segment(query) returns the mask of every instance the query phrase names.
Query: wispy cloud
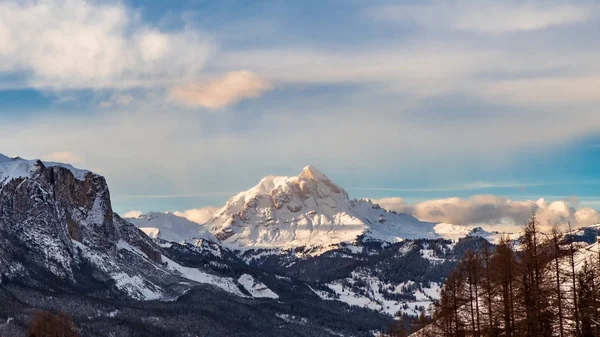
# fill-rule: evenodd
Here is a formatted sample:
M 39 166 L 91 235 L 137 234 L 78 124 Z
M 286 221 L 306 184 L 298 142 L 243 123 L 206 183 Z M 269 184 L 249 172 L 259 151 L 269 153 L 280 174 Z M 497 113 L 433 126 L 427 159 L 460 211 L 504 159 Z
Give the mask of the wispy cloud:
M 201 197 L 212 196 L 230 196 L 235 194 L 235 192 L 201 192 L 203 193 L 180 194 L 152 194 L 144 195 L 146 194 L 140 195 L 121 195 L 117 194 L 113 196 L 117 199 L 181 199 Z
M 84 158 L 81 156 L 69 151 L 57 151 L 59 152 L 54 152 L 43 155 L 41 158 L 46 161 L 63 163 L 72 164 L 81 164 L 84 162 Z
M 559 26 L 584 22 L 588 21 L 592 16 L 592 9 L 583 5 L 567 4 L 560 4 L 547 1 L 531 1 L 527 2 L 513 1 L 493 1 L 489 0 L 471 1 L 460 0 L 451 2 L 422 1 L 415 5 L 394 5 L 371 8 L 367 11 L 370 16 L 374 18 L 404 25 L 408 22 L 414 22 L 427 28 L 432 28 L 440 30 L 451 29 L 489 34 L 496 34 L 533 31 Z
M 351 187 L 347 189 L 351 190 L 378 191 L 416 192 L 441 192 L 464 191 L 475 190 L 494 189 L 515 188 L 524 189 L 528 187 L 551 186 L 586 184 L 600 184 L 600 181 L 563 181 L 531 183 L 499 183 L 478 181 L 476 182 L 468 183 L 457 185 L 417 188 L 395 188 L 373 187 Z
M 131 103 L 135 101 L 135 98 L 130 94 L 114 94 L 108 99 L 99 103 L 99 107 L 103 108 L 107 108 L 115 106 L 127 106 L 131 104 Z

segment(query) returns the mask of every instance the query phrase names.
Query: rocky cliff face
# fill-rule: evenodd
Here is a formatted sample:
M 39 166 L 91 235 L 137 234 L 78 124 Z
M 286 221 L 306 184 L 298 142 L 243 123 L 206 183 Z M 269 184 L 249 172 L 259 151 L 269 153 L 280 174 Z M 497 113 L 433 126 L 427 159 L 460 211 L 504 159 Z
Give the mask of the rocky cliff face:
M 96 290 L 100 289 L 99 284 L 103 284 L 106 291 L 124 291 L 138 298 L 138 290 L 146 287 L 145 282 L 130 287 L 126 279 L 115 280 L 115 275 L 125 274 L 130 278 L 139 273 L 142 265 L 161 262 L 161 251 L 155 244 L 132 225 L 119 218 L 112 210 L 109 190 L 104 178 L 91 172 L 76 170 L 70 167 L 36 161 L 28 161 L 17 158 L 0 164 L 1 187 L 0 192 L 0 265 L 0 274 L 3 279 L 41 285 L 47 282 L 64 282 L 75 287 L 93 286 Z M 122 260 L 124 246 L 143 253 L 129 263 Z

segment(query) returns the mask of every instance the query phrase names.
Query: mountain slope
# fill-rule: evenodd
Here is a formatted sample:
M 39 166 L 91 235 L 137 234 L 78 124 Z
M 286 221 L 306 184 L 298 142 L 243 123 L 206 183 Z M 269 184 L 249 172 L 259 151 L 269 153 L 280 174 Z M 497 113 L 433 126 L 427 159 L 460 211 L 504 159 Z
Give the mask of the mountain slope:
M 199 239 L 195 245 L 170 243 L 158 238 L 153 240 L 113 212 L 108 187 L 104 178 L 91 172 L 76 169 L 68 165 L 0 157 L 0 292 L 0 308 L 0 335 L 23 336 L 36 308 L 72 314 L 83 336 L 194 336 L 199 335 L 276 336 L 293 334 L 297 336 L 332 336 L 341 335 L 368 336 L 387 325 L 389 318 L 374 312 L 337 303 L 331 304 L 323 301 L 304 283 L 250 267 L 233 254 L 216 243 Z
M 102 297 L 127 296 L 138 299 L 168 299 L 181 294 L 190 288 L 188 279 L 175 263 L 170 263 L 161 250 L 154 242 L 136 228 L 113 213 L 107 184 L 103 177 L 84 170 L 77 170 L 68 165 L 30 161 L 17 158 L 0 164 L 1 189 L 0 195 L 0 276 L 2 283 L 25 279 L 28 286 L 43 287 L 59 284 L 63 287 L 94 293 Z
M 216 238 L 210 233 L 206 227 L 182 217 L 177 216 L 172 213 L 149 212 L 151 213 L 143 214 L 136 218 L 127 218 L 125 219 L 142 230 L 145 234 L 154 239 L 158 238 L 166 241 L 175 242 L 193 242 L 198 239 L 202 239 L 217 242 Z

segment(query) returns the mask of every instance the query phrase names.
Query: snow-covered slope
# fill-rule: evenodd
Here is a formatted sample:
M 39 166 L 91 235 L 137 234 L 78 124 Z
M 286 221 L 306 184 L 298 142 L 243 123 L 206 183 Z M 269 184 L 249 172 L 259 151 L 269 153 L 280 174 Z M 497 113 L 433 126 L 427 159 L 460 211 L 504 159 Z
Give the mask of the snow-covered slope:
M 56 166 L 65 168 L 71 171 L 77 180 L 84 180 L 86 175 L 91 172 L 85 170 L 77 169 L 68 164 L 49 162 L 42 162 L 38 160 L 26 160 L 19 157 L 11 158 L 0 154 L 0 185 L 5 185 L 14 179 L 23 178 L 31 178 L 39 169 L 38 163 L 42 163 L 46 167 L 54 167 Z
M 266 248 L 289 249 L 299 247 L 325 247 L 345 242 L 353 243 L 360 236 L 365 241 L 397 242 L 412 238 L 433 238 L 438 236 L 433 230 L 435 223 L 422 222 L 409 215 L 389 212 L 367 200 L 350 200 L 346 192 L 313 166 L 306 166 L 298 177 L 286 177 L 270 176 L 263 179 L 254 187 L 231 198 L 227 203 L 207 224 L 213 234 L 227 246 L 237 249 Z
M 503 235 L 507 235 L 497 232 L 489 232 L 480 227 L 472 226 L 459 225 L 446 223 L 440 223 L 434 226 L 435 233 L 442 237 L 446 239 L 455 240 L 469 236 L 476 236 L 481 237 L 487 240 L 491 243 L 498 243 Z M 506 233 L 511 235 L 514 233 Z
M 139 228 L 150 237 L 154 239 L 158 238 L 166 241 L 177 242 L 179 243 L 184 242 L 192 243 L 199 239 L 203 239 L 216 242 L 216 238 L 208 231 L 206 227 L 182 217 L 177 216 L 172 213 L 165 213 L 151 212 L 135 218 L 126 218 L 126 220 L 132 223 Z

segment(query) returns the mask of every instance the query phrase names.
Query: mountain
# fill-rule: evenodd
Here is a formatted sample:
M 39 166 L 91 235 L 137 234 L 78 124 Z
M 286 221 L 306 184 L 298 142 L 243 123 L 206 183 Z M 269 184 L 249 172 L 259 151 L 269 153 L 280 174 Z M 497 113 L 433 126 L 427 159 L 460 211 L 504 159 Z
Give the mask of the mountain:
M 439 237 L 434 230 L 435 224 L 420 221 L 409 215 L 389 212 L 368 200 L 350 200 L 348 193 L 313 166 L 306 166 L 297 177 L 268 176 L 263 179 L 254 187 L 231 198 L 221 210 L 206 224 L 214 235 L 225 245 L 233 249 L 292 249 L 301 247 L 307 249 L 319 247 L 321 252 L 341 243 L 352 243 L 360 237 L 365 242 L 372 241 L 392 243 L 415 238 L 435 238 Z
M 224 336 L 278 336 L 292 334 L 298 336 L 337 336 L 341 335 L 370 336 L 389 324 L 390 318 L 370 310 L 322 300 L 311 288 L 309 283 L 250 266 L 228 249 L 208 240 L 196 240 L 194 244 L 170 242 L 158 238 L 152 239 L 113 211 L 107 183 L 102 176 L 64 164 L 0 156 L 0 304 L 0 335 L 24 336 L 36 310 L 65 311 L 71 315 L 83 336 Z
M 367 200 L 351 200 L 344 190 L 313 166 L 306 166 L 297 177 L 266 176 L 254 187 L 233 197 L 204 225 L 195 224 L 169 213 L 151 213 L 129 220 L 153 237 L 165 233 L 162 238 L 172 241 L 194 243 L 198 246 L 214 245 L 232 253 L 251 269 L 280 275 L 309 284 L 314 293 L 324 300 L 339 301 L 356 306 L 365 307 L 391 316 L 398 314 L 418 315 L 437 299 L 440 284 L 468 248 L 479 249 L 488 242 L 482 238 L 494 239 L 500 234 L 487 232 L 480 228 L 449 224 L 437 224 L 420 221 L 409 215 L 390 212 Z M 196 240 L 198 233 L 207 230 L 214 235 L 212 239 L 205 235 L 203 240 Z M 187 224 L 182 230 L 180 224 Z
M 3 283 L 17 280 L 29 286 L 42 287 L 57 284 L 103 296 L 114 297 L 125 296 L 136 299 L 172 299 L 190 289 L 190 277 L 185 268 L 165 257 L 156 243 L 112 211 L 109 191 L 104 178 L 85 170 L 78 170 L 68 165 L 16 158 L 0 163 L 0 255 L 0 275 Z
M 217 242 L 217 239 L 210 233 L 206 227 L 182 217 L 177 216 L 172 213 L 149 212 L 151 213 L 143 214 L 136 218 L 127 218 L 125 219 L 142 230 L 145 234 L 154 239 L 158 238 L 166 241 L 175 242 L 187 242 L 192 243 L 199 239 L 202 239 Z

